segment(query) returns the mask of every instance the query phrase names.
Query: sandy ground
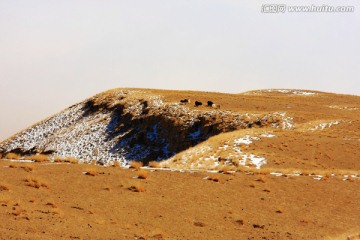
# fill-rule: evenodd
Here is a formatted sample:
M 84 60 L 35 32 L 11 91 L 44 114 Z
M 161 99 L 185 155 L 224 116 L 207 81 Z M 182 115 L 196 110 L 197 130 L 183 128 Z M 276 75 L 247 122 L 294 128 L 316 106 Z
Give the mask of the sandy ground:
M 354 179 L 343 181 L 342 177 L 332 177 L 319 181 L 309 176 L 290 177 L 241 173 L 225 174 L 201 172 L 193 172 L 149 171 L 148 179 L 137 179 L 138 170 L 115 167 L 107 168 L 83 164 L 14 163 L 7 160 L 0 160 L 1 187 L 0 196 L 0 239 L 222 239 L 344 239 L 348 236 L 360 234 L 360 208 L 358 208 L 360 180 Z M 143 188 L 145 192 L 135 192 L 130 189 L 133 185 Z M 34 179 L 41 187 L 27 186 Z M 218 178 L 220 182 L 203 179 L 209 176 Z M 84 172 L 99 172 L 97 176 L 84 175 Z

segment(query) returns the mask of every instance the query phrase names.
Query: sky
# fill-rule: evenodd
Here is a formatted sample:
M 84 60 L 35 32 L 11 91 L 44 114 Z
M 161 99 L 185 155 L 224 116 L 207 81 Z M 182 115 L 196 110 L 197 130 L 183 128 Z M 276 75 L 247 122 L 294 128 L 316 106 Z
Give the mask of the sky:
M 360 2 L 348 0 L 338 1 L 309 1 L 211 0 L 62 0 L 0 0 L 0 141 L 33 124 L 97 93 L 117 87 L 128 87 L 195 90 L 237 93 L 258 89 L 279 88 L 305 89 L 347 94 L 360 95 Z M 263 6 L 274 3 L 288 6 L 354 6 L 354 13 L 305 12 L 263 13 Z

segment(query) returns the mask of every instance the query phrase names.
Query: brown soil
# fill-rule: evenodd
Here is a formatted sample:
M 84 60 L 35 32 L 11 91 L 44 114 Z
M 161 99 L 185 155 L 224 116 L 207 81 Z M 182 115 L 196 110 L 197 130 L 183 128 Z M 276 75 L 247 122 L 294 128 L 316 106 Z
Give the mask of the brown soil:
M 0 239 L 178 239 L 325 239 L 340 239 L 336 237 L 360 233 L 360 211 L 358 207 L 360 180 L 343 181 L 340 177 L 331 177 L 319 182 L 308 176 L 290 177 L 278 177 L 270 175 L 247 175 L 243 173 L 225 174 L 200 172 L 186 173 L 163 171 L 150 172 L 146 179 L 137 179 L 138 173 L 135 169 L 124 169 L 116 167 L 102 167 L 92 166 L 90 170 L 99 173 L 94 176 L 84 174 L 91 166 L 85 164 L 50 164 L 34 163 L 35 167 L 32 172 L 25 171 L 22 163 L 13 163 L 17 168 L 9 168 L 10 161 L 1 160 L 1 177 L 9 190 L 0 192 Z M 47 185 L 45 187 L 30 187 L 24 180 L 30 178 Z M 135 187 L 140 187 L 145 191 L 137 192 Z M 212 180 L 203 179 L 210 175 Z
M 84 164 L 52 163 L 16 163 L 0 160 L 0 239 L 275 239 L 356 239 L 360 232 L 360 210 L 358 206 L 360 181 L 359 177 L 343 176 L 349 173 L 360 174 L 360 136 L 360 97 L 325 93 L 308 96 L 301 96 L 272 92 L 259 92 L 255 94 L 233 94 L 151 90 L 151 94 L 162 95 L 164 102 L 177 102 L 181 99 L 190 98 L 193 102 L 187 105 L 192 108 L 195 100 L 205 103 L 209 100 L 221 105 L 221 109 L 244 113 L 287 112 L 294 120 L 294 128 L 290 130 L 276 129 L 269 127 L 244 129 L 215 136 L 200 144 L 217 147 L 230 138 L 248 134 L 255 136 L 270 131 L 277 137 L 261 139 L 241 148 L 244 152 L 266 157 L 267 162 L 260 171 L 250 169 L 255 173 L 249 174 L 244 171 L 227 174 L 200 172 L 174 172 L 167 170 L 149 172 L 145 179 L 140 179 L 138 170 L 115 167 L 102 167 Z M 303 172 L 301 176 L 284 175 L 279 177 L 269 174 L 273 171 L 286 172 L 296 171 Z M 310 130 L 323 122 L 342 121 L 338 124 L 319 130 Z M 324 177 L 317 181 L 308 173 L 320 174 Z M 208 110 L 207 106 L 200 106 L 197 110 Z

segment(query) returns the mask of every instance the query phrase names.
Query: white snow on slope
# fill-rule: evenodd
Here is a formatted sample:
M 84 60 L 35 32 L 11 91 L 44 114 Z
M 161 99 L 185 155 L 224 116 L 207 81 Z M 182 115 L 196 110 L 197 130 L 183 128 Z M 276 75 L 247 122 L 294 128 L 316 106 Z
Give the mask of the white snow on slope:
M 275 135 L 273 134 L 268 133 L 264 133 L 259 136 L 269 138 L 275 137 Z
M 289 116 L 288 116 L 286 112 L 275 112 L 274 115 L 281 116 L 279 117 L 283 119 L 283 122 L 281 124 L 281 128 L 284 129 L 292 129 L 294 128 L 293 117 Z M 276 126 L 274 123 L 273 126 L 279 128 L 279 126 Z
M 285 89 L 283 90 L 274 90 L 271 92 L 277 92 L 287 94 L 302 95 L 308 96 L 310 95 L 314 95 L 317 93 L 311 92 L 300 91 L 292 90 Z
M 143 91 L 117 91 L 110 96 L 101 94 L 77 104 L 23 131 L 0 144 L 0 151 L 5 152 L 17 149 L 28 151 L 36 148 L 39 152 L 50 151 L 55 151 L 52 156 L 73 157 L 86 162 L 93 160 L 106 164 L 110 164 L 114 161 L 118 161 L 123 167 L 130 160 L 145 158 L 151 154 L 152 148 L 146 145 L 133 144 L 130 149 L 127 137 L 131 136 L 133 129 L 127 129 L 120 133 L 112 134 L 120 124 L 114 117 L 114 112 L 102 107 L 91 112 L 86 104 L 90 100 L 94 100 L 110 108 L 122 105 L 124 114 L 130 113 L 135 120 L 141 119 L 144 115 L 144 104 L 142 100 L 146 100 L 147 108 L 155 111 L 161 117 L 182 120 L 184 126 L 190 128 L 201 119 L 211 120 L 216 115 L 220 121 L 213 124 L 223 124 L 223 127 L 233 130 L 251 127 L 259 123 L 273 123 L 272 126 L 278 128 L 291 129 L 293 125 L 293 119 L 284 112 L 269 113 L 264 115 L 248 113 L 242 114 L 236 112 L 215 110 L 203 111 L 190 109 L 176 103 L 163 103 L 161 96 L 147 96 Z M 151 141 L 157 141 L 160 137 L 159 124 L 153 123 L 145 133 L 145 137 Z M 169 150 L 169 144 L 166 140 L 159 147 L 167 158 L 175 154 Z M 203 129 L 198 128 L 186 136 L 191 140 L 198 141 Z M 249 162 L 259 165 L 264 161 L 250 155 L 241 158 L 247 158 Z M 237 139 L 237 144 L 246 143 L 258 139 L 246 137 L 242 139 Z M 239 152 L 238 146 L 232 146 L 233 142 L 222 146 L 225 151 L 227 147 L 234 148 L 234 152 Z M 216 155 L 203 157 L 209 162 L 217 161 Z M 206 135 L 201 137 L 206 140 Z M 143 94 L 139 100 L 139 95 Z
M 328 106 L 329 108 L 338 109 L 351 111 L 355 111 L 360 110 L 360 109 L 359 107 L 355 107 L 343 106 L 331 105 L 333 106 Z
M 307 91 L 298 90 L 292 89 L 266 89 L 262 90 L 257 90 L 244 93 L 247 94 L 255 94 L 270 93 L 274 92 L 275 93 L 289 94 L 301 96 L 310 96 L 315 95 L 318 93 Z
M 313 131 L 320 130 L 324 130 L 325 128 L 329 128 L 335 125 L 341 124 L 339 123 L 342 121 L 333 121 L 331 122 L 323 122 L 318 124 L 314 126 L 309 128 L 309 130 Z
M 249 145 L 254 141 L 258 141 L 262 138 L 256 136 L 250 137 L 252 136 L 247 135 L 243 137 L 238 139 L 233 140 L 233 142 L 234 156 L 238 158 L 240 160 L 239 163 L 241 165 L 255 165 L 257 169 L 260 169 L 262 165 L 266 164 L 267 162 L 265 158 L 263 157 L 257 156 L 253 154 L 247 154 L 242 152 L 241 148 L 241 144 L 248 145 Z M 276 135 L 266 133 L 261 135 L 263 135 L 263 137 L 273 137 Z
M 178 168 L 191 169 L 216 169 L 220 164 L 222 160 L 224 165 L 232 165 L 233 162 L 237 162 L 237 164 L 245 166 L 254 166 L 258 169 L 260 169 L 262 165 L 266 164 L 267 162 L 265 158 L 254 154 L 249 154 L 242 151 L 242 147 L 250 145 L 253 141 L 257 141 L 261 140 L 261 136 L 254 136 L 246 135 L 239 138 L 231 139 L 227 141 L 216 149 L 212 147 L 207 145 L 203 146 L 195 147 L 185 151 L 180 157 L 175 156 L 166 161 L 167 162 L 173 164 Z M 274 137 L 275 135 L 268 133 L 263 133 L 262 136 L 263 138 L 268 137 Z

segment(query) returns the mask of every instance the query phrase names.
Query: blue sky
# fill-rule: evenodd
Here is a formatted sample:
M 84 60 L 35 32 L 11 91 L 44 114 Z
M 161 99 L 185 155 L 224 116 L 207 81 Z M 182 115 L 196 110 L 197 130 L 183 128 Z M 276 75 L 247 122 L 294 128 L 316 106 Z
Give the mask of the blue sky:
M 356 1 L 326 1 L 325 4 L 336 6 L 350 5 L 355 7 L 354 13 L 290 13 L 266 14 L 261 12 L 261 6 L 275 1 L 231 0 L 168 0 L 100 1 L 84 0 L 40 1 L 36 0 L 26 1 L 0 1 L 0 81 L 1 97 L 0 140 L 72 104 L 105 90 L 118 87 L 136 87 L 170 89 L 186 89 L 237 93 L 255 89 L 282 88 L 310 89 L 330 92 L 360 95 L 360 3 Z M 291 1 L 291 5 L 323 5 L 324 1 Z M 281 2 L 290 5 L 290 0 Z

